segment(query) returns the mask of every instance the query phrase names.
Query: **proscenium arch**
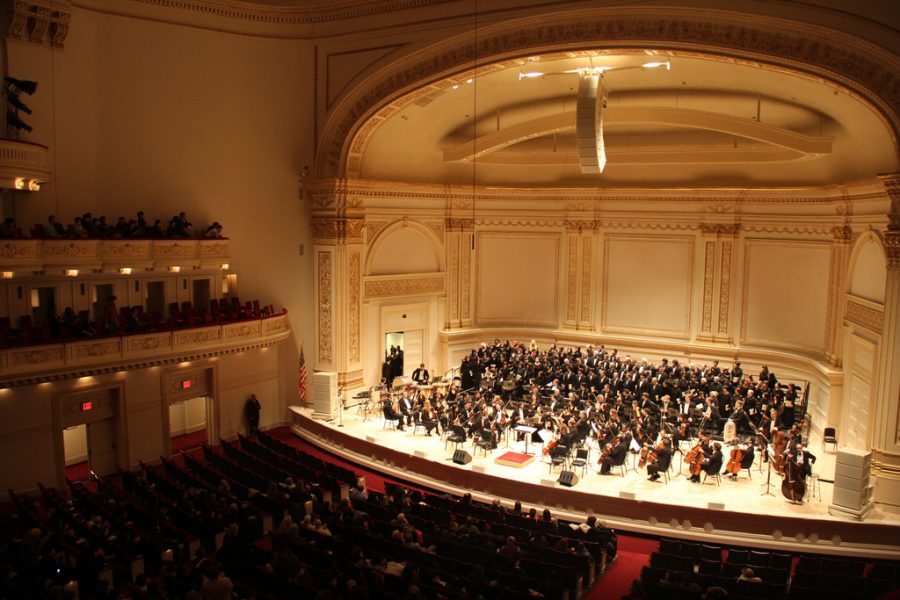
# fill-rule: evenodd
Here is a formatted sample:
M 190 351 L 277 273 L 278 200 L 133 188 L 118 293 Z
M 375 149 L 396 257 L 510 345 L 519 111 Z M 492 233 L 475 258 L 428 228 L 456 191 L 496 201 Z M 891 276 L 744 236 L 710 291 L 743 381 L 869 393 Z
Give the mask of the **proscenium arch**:
M 510 20 L 450 37 L 376 69 L 335 102 L 324 125 L 318 145 L 315 175 L 320 178 L 344 178 L 355 172 L 367 138 L 379 123 L 377 112 L 422 88 L 469 70 L 487 68 L 493 63 L 539 54 L 586 49 L 607 51 L 634 52 L 651 48 L 660 52 L 740 61 L 775 68 L 791 74 L 829 82 L 848 91 L 871 107 L 885 122 L 897 151 L 900 132 L 900 62 L 895 55 L 861 38 L 829 28 L 781 18 L 725 11 L 655 7 L 640 7 L 581 9 Z
M 380 247 L 389 236 L 394 232 L 404 228 L 409 228 L 413 229 L 418 233 L 424 236 L 429 243 L 438 263 L 440 273 L 445 273 L 445 265 L 443 251 L 443 243 L 432 229 L 425 225 L 416 221 L 404 218 L 393 222 L 382 229 L 367 246 L 364 273 L 369 276 L 373 267 L 372 262 Z

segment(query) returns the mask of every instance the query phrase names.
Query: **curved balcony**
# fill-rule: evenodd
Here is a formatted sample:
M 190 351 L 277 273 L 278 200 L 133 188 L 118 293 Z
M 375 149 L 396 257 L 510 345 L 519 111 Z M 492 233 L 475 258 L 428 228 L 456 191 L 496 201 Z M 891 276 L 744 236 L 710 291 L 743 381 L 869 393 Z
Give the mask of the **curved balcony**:
M 0 350 L 0 387 L 11 387 L 86 376 L 102 373 L 168 364 L 245 351 L 273 345 L 286 339 L 291 332 L 286 308 L 279 313 L 270 316 L 197 327 L 136 333 L 120 336 L 96 337 L 49 344 L 12 347 Z
M 0 139 L 0 188 L 29 191 L 35 191 L 39 189 L 41 184 L 49 182 L 51 178 L 51 172 L 48 166 L 49 162 L 49 148 L 43 145 L 30 142 L 7 139 Z

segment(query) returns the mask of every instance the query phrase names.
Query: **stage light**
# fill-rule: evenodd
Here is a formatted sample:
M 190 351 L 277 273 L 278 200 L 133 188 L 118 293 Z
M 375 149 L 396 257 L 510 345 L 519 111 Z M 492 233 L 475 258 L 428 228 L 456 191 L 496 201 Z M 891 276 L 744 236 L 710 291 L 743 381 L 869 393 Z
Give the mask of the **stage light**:
M 33 110 L 19 99 L 20 94 L 32 95 L 36 91 L 37 83 L 32 81 L 21 80 L 6 76 L 4 78 L 4 90 L 7 102 L 6 122 L 8 127 L 12 127 L 19 131 L 23 129 L 29 132 L 32 131 L 32 127 L 27 123 L 19 118 L 20 111 L 26 114 L 32 114 Z
M 20 80 L 9 76 L 5 76 L 3 78 L 7 85 L 8 89 L 15 91 L 15 93 L 24 93 L 27 95 L 32 95 L 35 93 L 37 86 L 37 82 L 26 80 Z

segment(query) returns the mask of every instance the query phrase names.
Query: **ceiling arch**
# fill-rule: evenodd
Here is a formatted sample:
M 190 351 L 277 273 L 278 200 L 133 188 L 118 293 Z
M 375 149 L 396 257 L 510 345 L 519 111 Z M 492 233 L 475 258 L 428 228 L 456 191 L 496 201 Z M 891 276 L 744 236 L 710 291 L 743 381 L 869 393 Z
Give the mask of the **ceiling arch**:
M 477 86 L 489 76 L 525 65 L 528 60 L 582 59 L 588 56 L 639 57 L 650 51 L 672 57 L 674 65 L 681 58 L 726 68 L 756 69 L 770 77 L 820 86 L 843 99 L 849 98 L 870 111 L 888 148 L 889 170 L 896 170 L 898 118 L 895 107 L 900 106 L 899 64 L 895 56 L 862 40 L 817 26 L 777 19 L 714 11 L 669 10 L 655 7 L 569 11 L 490 26 L 478 32 L 477 42 L 471 33 L 444 40 L 376 70 L 334 104 L 323 129 L 318 155 L 317 175 L 324 177 L 365 177 L 364 154 L 377 131 L 411 105 L 423 105 L 472 79 Z M 707 110 L 706 123 L 698 122 L 699 109 L 674 110 L 658 105 L 641 112 L 636 106 L 619 112 L 622 123 L 638 114 L 644 127 L 654 123 L 670 127 L 660 133 L 671 136 L 686 128 L 752 140 L 758 146 L 742 148 L 738 159 L 757 162 L 792 161 L 828 154 L 829 136 L 810 130 L 810 122 L 799 128 L 751 120 L 748 115 L 720 114 Z M 516 125 L 523 140 L 544 137 L 554 129 L 538 122 L 529 136 L 524 125 Z M 663 153 L 644 152 L 646 158 L 662 163 L 672 159 Z M 636 97 L 648 89 L 640 86 L 626 86 L 622 91 Z M 609 110 L 610 132 L 615 135 L 615 110 Z M 469 139 L 488 141 L 487 133 L 477 133 Z M 498 151 L 505 142 L 492 133 Z M 484 164 L 501 160 L 499 151 L 495 157 Z M 718 151 L 714 147 L 705 153 L 710 157 Z M 695 160 L 702 160 L 703 152 L 697 150 Z M 507 129 L 508 141 L 517 137 Z M 439 171 L 432 180 L 444 180 Z

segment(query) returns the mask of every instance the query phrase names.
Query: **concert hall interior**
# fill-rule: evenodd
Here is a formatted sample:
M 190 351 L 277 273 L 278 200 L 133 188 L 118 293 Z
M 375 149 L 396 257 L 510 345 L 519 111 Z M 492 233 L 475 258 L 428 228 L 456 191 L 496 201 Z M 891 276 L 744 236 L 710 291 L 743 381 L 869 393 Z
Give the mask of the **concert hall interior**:
M 893 3 L 654 0 L 18 0 L 4 4 L 0 20 L 7 127 L 0 144 L 0 493 L 4 534 L 26 536 L 24 512 L 48 535 L 41 511 L 62 497 L 92 502 L 136 473 L 185 469 L 206 454 L 261 448 L 267 432 L 288 433 L 333 458 L 429 492 L 539 508 L 578 524 L 593 514 L 619 533 L 804 555 L 897 560 L 900 542 L 900 8 Z M 233 474 L 209 491 L 259 511 L 264 531 L 279 524 L 264 491 Z M 228 573 L 246 595 L 247 581 Z

